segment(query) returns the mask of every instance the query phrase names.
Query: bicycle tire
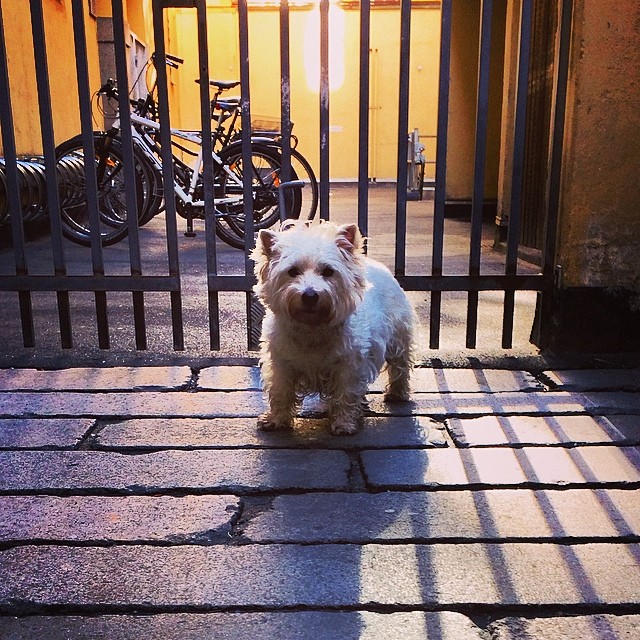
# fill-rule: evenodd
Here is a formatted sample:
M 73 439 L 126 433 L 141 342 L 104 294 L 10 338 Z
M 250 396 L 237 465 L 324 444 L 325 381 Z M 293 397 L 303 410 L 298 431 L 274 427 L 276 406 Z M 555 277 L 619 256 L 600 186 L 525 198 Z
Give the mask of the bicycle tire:
M 98 190 L 98 230 L 102 247 L 118 243 L 128 235 L 128 218 L 125 197 L 123 161 L 119 143 L 113 143 L 113 139 L 102 132 L 94 132 L 94 160 Z M 87 192 L 85 182 L 85 160 L 82 136 L 78 135 L 64 142 L 56 148 L 56 161 L 58 185 L 60 197 L 60 212 L 63 234 L 72 241 L 83 246 L 91 246 L 92 231 L 87 200 Z M 144 204 L 143 166 L 136 162 L 136 195 L 138 202 Z
M 281 182 L 282 157 L 276 146 L 253 142 L 251 146 L 252 183 L 254 198 L 253 210 L 254 216 L 253 225 L 254 231 L 270 227 L 280 220 L 280 211 L 278 187 Z M 236 248 L 243 249 L 245 245 L 245 225 L 244 202 L 242 199 L 233 205 L 216 203 L 216 233 L 221 240 Z M 242 195 L 243 186 L 236 184 L 228 178 L 224 168 L 229 168 L 242 183 L 244 175 L 244 166 L 241 142 L 235 142 L 218 152 L 223 165 L 217 168 L 215 182 L 217 199 L 235 195 Z M 299 217 L 301 207 L 301 187 L 285 191 L 285 206 L 288 213 L 287 217 Z M 297 177 L 292 170 L 290 179 L 294 181 Z
M 302 200 L 300 213 L 298 219 L 312 220 L 317 212 L 319 200 L 319 185 L 312 167 L 305 157 L 296 148 L 291 148 L 292 168 L 296 175 L 298 180 L 302 180 L 307 185 L 302 190 Z M 309 193 L 309 198 L 306 197 Z
M 306 186 L 302 189 L 301 194 L 302 199 L 300 212 L 297 219 L 312 220 L 317 212 L 319 200 L 319 185 L 314 171 L 307 159 L 293 146 L 290 147 L 291 165 L 291 169 L 293 177 L 288 178 L 291 180 L 300 180 L 304 182 Z M 252 139 L 265 144 L 278 150 L 278 153 L 282 154 L 282 143 L 281 139 L 265 138 L 257 136 Z M 293 216 L 286 216 L 290 218 Z
M 139 163 L 146 168 L 147 172 L 144 182 L 145 188 L 145 202 L 143 210 L 139 214 L 138 221 L 140 226 L 143 226 L 164 210 L 164 181 L 161 168 L 158 168 L 145 154 L 134 141 L 134 156 Z
M 161 172 L 157 168 L 140 149 L 134 138 L 133 151 L 136 170 L 143 184 L 143 199 L 138 198 L 138 222 L 139 226 L 143 226 L 151 220 L 163 210 L 164 202 L 164 197 L 163 178 Z M 112 145 L 123 155 L 122 148 L 122 140 L 120 135 L 116 136 L 110 136 Z M 101 132 L 94 132 L 94 136 L 99 135 L 105 135 Z
M 307 185 L 301 192 L 302 198 L 301 210 L 298 219 L 312 220 L 317 212 L 319 200 L 319 184 L 312 166 L 297 148 L 297 139 L 292 136 L 293 143 L 290 147 L 291 161 L 291 169 L 296 178 L 290 177 L 290 180 L 296 179 L 301 180 Z M 282 154 L 282 141 L 280 136 L 266 136 L 256 132 L 256 135 L 252 135 L 252 142 L 257 143 L 264 144 L 275 149 Z M 239 130 L 232 138 L 232 142 L 237 142 L 241 140 L 241 133 Z

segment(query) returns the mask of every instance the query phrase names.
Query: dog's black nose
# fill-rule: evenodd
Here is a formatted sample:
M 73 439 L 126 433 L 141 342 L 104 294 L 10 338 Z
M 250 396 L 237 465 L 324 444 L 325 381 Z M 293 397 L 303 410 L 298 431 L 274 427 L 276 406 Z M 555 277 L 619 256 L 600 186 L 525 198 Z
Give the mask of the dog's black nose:
M 302 293 L 301 300 L 304 307 L 308 309 L 313 309 L 317 305 L 319 298 L 318 293 L 312 289 L 307 289 Z

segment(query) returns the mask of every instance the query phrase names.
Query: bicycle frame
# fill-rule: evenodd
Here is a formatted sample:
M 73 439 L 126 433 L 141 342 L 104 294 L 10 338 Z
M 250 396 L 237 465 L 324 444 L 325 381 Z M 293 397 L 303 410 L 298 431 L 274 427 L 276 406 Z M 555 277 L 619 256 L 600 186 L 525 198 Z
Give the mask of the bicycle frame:
M 194 196 L 203 165 L 202 138 L 201 134 L 178 129 L 170 128 L 171 136 L 176 137 L 198 146 L 198 151 L 194 162 L 191 166 L 181 161 L 172 154 L 173 159 L 188 168 L 191 174 L 187 192 L 174 178 L 174 192 L 184 205 L 195 208 L 204 208 L 205 204 L 204 200 L 196 200 Z M 154 151 L 159 149 L 156 143 L 146 134 L 141 133 L 135 125 L 160 131 L 160 123 L 131 112 L 132 132 L 132 138 L 137 146 L 158 171 L 162 172 L 162 163 Z M 241 190 L 243 182 L 223 163 L 220 157 L 216 152 L 212 151 L 213 160 Z M 214 204 L 232 204 L 242 202 L 243 195 L 214 198 Z M 120 121 L 117 117 L 113 125 L 114 130 L 120 130 Z

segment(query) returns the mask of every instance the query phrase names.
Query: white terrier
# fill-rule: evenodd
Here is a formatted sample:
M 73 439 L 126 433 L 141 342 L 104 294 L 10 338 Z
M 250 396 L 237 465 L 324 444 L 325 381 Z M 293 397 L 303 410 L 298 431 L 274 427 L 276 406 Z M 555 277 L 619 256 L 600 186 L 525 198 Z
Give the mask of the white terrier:
M 328 402 L 333 434 L 352 434 L 358 431 L 367 387 L 375 380 L 386 362 L 389 381 L 385 391 L 385 402 L 406 401 L 410 396 L 409 379 L 412 363 L 414 312 L 405 294 L 386 266 L 361 254 L 361 237 L 355 224 L 338 226 L 328 223 L 310 225 L 289 221 L 284 223 L 280 232 L 261 230 L 253 255 L 257 280 L 256 293 L 266 308 L 262 331 L 261 365 L 264 388 L 268 395 L 269 410 L 258 418 L 258 427 L 264 430 L 290 429 L 302 395 L 318 392 Z

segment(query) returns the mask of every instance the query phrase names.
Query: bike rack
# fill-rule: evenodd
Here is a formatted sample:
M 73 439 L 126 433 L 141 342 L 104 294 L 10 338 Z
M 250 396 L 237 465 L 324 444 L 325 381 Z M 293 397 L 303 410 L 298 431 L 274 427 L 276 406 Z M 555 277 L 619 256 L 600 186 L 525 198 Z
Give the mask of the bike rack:
M 281 183 L 278 187 L 278 194 L 280 217 L 281 222 L 284 222 L 288 217 L 285 212 L 285 206 L 284 193 L 285 189 L 298 188 L 303 188 L 306 183 L 301 180 L 295 180 Z

